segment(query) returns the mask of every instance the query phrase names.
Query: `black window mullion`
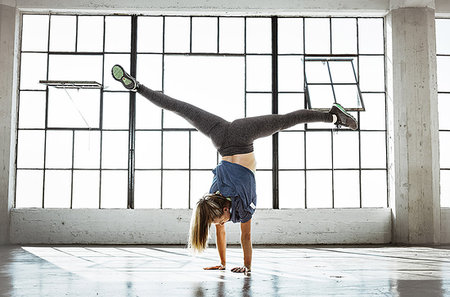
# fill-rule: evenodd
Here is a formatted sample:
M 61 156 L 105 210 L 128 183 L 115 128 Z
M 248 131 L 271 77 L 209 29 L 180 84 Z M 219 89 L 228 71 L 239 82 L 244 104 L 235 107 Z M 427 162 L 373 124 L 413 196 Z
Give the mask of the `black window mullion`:
M 277 27 L 278 18 L 274 15 L 272 18 L 272 114 L 278 114 L 278 33 L 278 25 Z M 279 134 L 275 133 L 272 137 L 272 146 L 273 144 L 272 153 L 273 151 L 272 160 L 273 167 L 272 170 L 273 197 L 273 209 L 279 209 L 279 158 L 278 154 L 279 148 Z

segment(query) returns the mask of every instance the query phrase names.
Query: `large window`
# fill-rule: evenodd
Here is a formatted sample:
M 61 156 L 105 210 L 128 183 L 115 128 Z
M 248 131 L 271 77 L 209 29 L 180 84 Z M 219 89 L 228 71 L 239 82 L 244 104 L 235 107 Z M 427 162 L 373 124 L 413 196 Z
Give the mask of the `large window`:
M 17 157 L 16 207 L 105 208 L 192 208 L 198 198 L 208 191 L 212 180 L 212 170 L 220 160 L 210 141 L 181 118 L 172 113 L 161 110 L 139 95 L 127 91 L 109 75 L 113 64 L 121 64 L 127 69 L 135 69 L 138 80 L 149 87 L 198 106 L 232 121 L 237 118 L 273 113 L 285 113 L 306 107 L 305 87 L 306 57 L 351 58 L 366 110 L 352 112 L 361 123 L 358 131 L 343 129 L 336 132 L 330 124 L 302 124 L 256 142 L 258 208 L 387 207 L 386 127 L 386 105 L 384 75 L 384 24 L 382 18 L 349 18 L 154 16 L 25 15 L 22 19 L 22 35 Z M 96 81 L 104 86 L 100 89 L 75 89 L 57 88 L 40 84 L 39 80 L 63 80 Z

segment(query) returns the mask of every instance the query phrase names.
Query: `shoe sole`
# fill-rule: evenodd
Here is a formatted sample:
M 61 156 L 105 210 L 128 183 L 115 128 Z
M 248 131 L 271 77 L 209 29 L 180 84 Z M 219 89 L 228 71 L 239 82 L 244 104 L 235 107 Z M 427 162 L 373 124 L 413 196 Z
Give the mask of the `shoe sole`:
M 114 65 L 112 69 L 112 74 L 114 79 L 121 82 L 126 86 L 133 84 L 134 82 L 126 77 L 124 69 L 119 65 Z
M 357 121 L 355 117 L 354 117 L 345 110 L 339 103 L 335 103 L 334 105 L 342 112 L 347 116 L 349 117 L 357 123 Z M 355 131 L 357 129 L 356 127 Z M 357 125 L 358 127 L 358 124 Z

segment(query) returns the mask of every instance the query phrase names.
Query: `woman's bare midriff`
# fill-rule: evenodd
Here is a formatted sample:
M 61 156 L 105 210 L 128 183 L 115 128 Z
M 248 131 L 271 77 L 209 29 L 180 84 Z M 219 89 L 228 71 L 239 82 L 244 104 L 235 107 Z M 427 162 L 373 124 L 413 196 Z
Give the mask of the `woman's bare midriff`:
M 256 162 L 255 157 L 253 152 L 250 153 L 233 155 L 234 156 L 228 156 L 222 157 L 222 160 L 229 162 L 238 164 L 247 168 L 254 172 L 255 172 L 256 168 Z

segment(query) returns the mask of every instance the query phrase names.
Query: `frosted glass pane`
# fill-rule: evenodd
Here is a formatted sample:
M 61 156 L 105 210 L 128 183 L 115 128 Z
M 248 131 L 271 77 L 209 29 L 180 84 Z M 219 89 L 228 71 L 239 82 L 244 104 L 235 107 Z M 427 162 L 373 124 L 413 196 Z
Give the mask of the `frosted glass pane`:
M 384 30 L 383 25 L 383 19 L 381 18 L 372 19 L 370 18 L 366 19 L 358 18 L 359 42 L 359 54 L 384 54 L 384 38 L 383 34 Z
M 271 56 L 246 56 L 247 76 L 247 91 L 266 91 L 270 92 L 272 89 L 272 63 Z
M 244 59 L 243 57 L 179 56 L 165 56 L 164 89 L 166 94 L 180 100 L 187 102 L 230 121 L 244 116 L 244 85 L 245 81 L 244 76 Z M 164 128 L 170 128 L 193 127 L 179 116 L 171 112 L 164 112 Z
M 46 168 L 72 168 L 72 148 L 73 132 L 69 131 L 47 131 L 46 144 Z
M 301 57 L 295 56 L 279 56 L 278 59 L 278 87 L 279 91 L 297 91 L 302 92 L 304 88 L 304 75 L 303 62 Z
M 71 171 L 67 170 L 45 170 L 45 179 L 44 202 L 44 208 L 70 208 L 71 192 Z
M 84 89 L 77 90 L 73 89 L 65 89 L 49 88 L 48 95 L 48 127 L 62 127 L 99 128 L 100 97 L 100 90 Z
M 279 169 L 304 169 L 304 132 L 280 132 L 279 135 Z
M 450 94 L 438 94 L 439 110 L 439 129 L 444 130 L 450 130 L 450 118 L 448 115 L 447 111 L 450 110 Z
M 440 173 L 440 199 L 441 207 L 450 207 L 450 171 L 448 170 L 441 170 Z
M 364 168 L 386 168 L 386 147 L 385 132 L 361 132 L 361 166 Z
M 176 52 L 183 53 L 190 52 L 190 17 L 165 17 L 165 42 L 164 46 L 165 52 Z
M 357 40 L 356 23 L 356 19 L 352 18 L 335 18 L 331 20 L 332 28 L 332 50 L 333 54 L 357 54 Z
M 49 80 L 73 80 L 102 82 L 102 56 L 76 55 L 49 55 Z
M 358 134 L 355 132 L 344 132 L 340 133 L 333 133 L 333 156 L 334 168 L 359 168 L 359 149 Z
M 304 94 L 302 93 L 300 94 L 279 94 L 278 97 L 278 113 L 280 114 L 284 114 L 288 113 L 305 108 L 305 101 Z M 285 130 L 304 130 L 304 124 L 298 124 L 288 129 Z
M 110 93 L 104 93 L 103 102 L 103 129 L 129 129 L 129 93 Z
M 386 175 L 386 171 L 378 171 L 373 170 L 369 171 L 362 170 L 361 180 L 362 202 L 362 207 L 387 207 L 387 196 Z
M 189 173 L 186 171 L 163 171 L 163 208 L 188 208 L 189 186 Z
M 131 44 L 131 16 L 105 16 L 105 52 L 130 52 Z
M 282 210 L 282 208 L 305 208 L 305 180 L 303 171 L 280 171 L 279 174 L 279 206 Z
M 307 208 L 332 208 L 332 175 L 331 171 L 308 171 L 306 180 L 307 198 Z
M 136 99 L 136 129 L 161 129 L 161 116 L 162 112 L 161 109 L 139 94 L 137 94 Z
M 72 208 L 99 208 L 100 177 L 100 172 L 97 170 L 93 171 L 81 170 L 83 171 L 75 170 L 73 173 L 73 197 Z
M 246 111 L 247 117 L 257 116 L 271 114 L 272 112 L 272 94 L 260 94 L 248 93 L 246 96 Z
M 163 147 L 164 151 L 163 156 L 163 168 L 185 169 L 189 168 L 189 132 L 163 132 Z
M 317 61 L 306 61 L 305 64 L 305 69 L 306 81 L 309 83 L 330 83 L 330 76 L 327 64 L 327 62 Z
M 213 178 L 213 175 L 211 171 L 192 171 L 191 174 L 191 196 L 190 207 L 191 209 L 195 208 L 196 205 L 200 198 L 202 198 L 205 194 L 209 193 L 209 189 L 210 189 Z
M 23 15 L 22 32 L 22 42 L 21 47 L 22 51 L 46 51 L 48 46 L 48 35 L 49 15 Z
M 43 170 L 17 170 L 16 185 L 16 201 L 15 208 L 36 207 L 42 207 L 43 181 Z
M 306 135 L 306 167 L 309 169 L 316 169 L 320 168 L 322 169 L 331 168 L 331 139 L 330 132 L 308 132 Z
M 137 59 L 137 73 L 136 77 L 139 82 L 152 89 L 158 91 L 162 91 L 162 55 L 146 54 L 138 54 Z
M 356 69 L 356 68 L 352 67 L 352 62 L 350 61 L 330 61 L 328 62 L 330 69 L 330 70 L 332 77 L 333 83 L 357 83 L 355 75 Z
M 336 170 L 334 173 L 334 208 L 360 208 L 360 195 L 359 186 L 360 188 L 359 179 L 359 171 L 355 170 L 349 171 L 343 171 Z
M 271 40 L 272 36 L 271 27 L 271 18 L 246 18 L 246 53 L 272 53 L 272 47 Z
M 150 17 L 138 16 L 138 29 L 137 48 L 138 52 L 162 52 L 163 32 L 163 17 Z
M 436 24 L 436 53 L 439 54 L 450 54 L 450 40 L 448 34 L 449 31 L 450 33 L 450 19 L 437 19 L 435 20 Z
M 78 16 L 78 33 L 77 50 L 81 52 L 99 52 L 103 51 L 103 36 L 104 18 L 101 16 Z
M 441 92 L 450 92 L 450 57 L 446 56 L 445 57 L 439 56 L 437 58 L 437 77 L 438 91 Z
M 272 163 L 273 156 L 272 149 L 272 137 L 263 137 L 265 138 L 261 138 L 254 141 L 254 148 L 255 156 L 257 161 L 256 168 L 259 169 L 271 169 L 273 164 Z
M 20 94 L 19 117 L 19 128 L 45 128 L 45 114 L 46 92 L 31 92 L 21 91 Z
M 310 103 L 311 105 L 311 109 L 315 109 L 319 108 L 326 109 L 332 108 L 331 107 L 335 101 L 333 91 L 331 85 L 309 85 L 308 87 L 308 91 Z
M 217 30 L 217 23 L 218 19 L 214 17 L 192 17 L 192 52 L 211 53 L 216 53 L 218 49 Z
M 219 53 L 244 53 L 244 18 L 219 18 Z
M 45 135 L 44 131 L 30 131 L 18 131 L 17 166 L 19 168 L 43 168 L 44 162 L 44 139 Z
M 102 145 L 102 168 L 108 168 L 112 169 L 116 168 L 119 169 L 123 169 L 128 168 L 128 131 L 115 131 L 113 132 L 103 132 Z
M 386 112 L 385 105 L 385 94 L 363 94 L 363 96 L 365 107 L 365 111 L 360 113 L 360 120 L 359 125 L 361 129 L 386 130 L 386 123 L 385 125 L 386 120 L 385 116 Z
M 439 132 L 439 136 L 440 156 L 440 167 L 443 168 L 450 168 L 450 156 L 448 152 L 450 152 L 450 132 Z
M 307 54 L 330 54 L 330 20 L 327 18 L 305 18 L 305 50 Z
M 74 168 L 93 168 L 97 169 L 100 165 L 100 132 L 96 131 L 75 131 L 74 156 Z
M 121 65 L 128 73 L 130 70 L 130 55 L 126 54 L 104 54 L 104 74 L 105 72 L 104 81 L 104 89 L 111 91 L 127 91 L 120 82 L 117 81 L 110 75 L 112 67 L 116 64 Z
M 161 204 L 161 171 L 135 171 L 135 184 L 134 201 L 134 205 L 135 209 L 146 208 L 160 208 Z
M 136 168 L 141 169 L 152 169 L 161 168 L 161 132 L 136 131 L 135 156 L 135 164 Z
M 257 193 L 257 204 L 256 202 L 257 209 L 266 208 L 271 208 L 273 207 L 273 203 L 272 176 L 272 172 L 268 171 L 257 171 L 255 177 L 258 182 L 258 185 L 256 189 Z
M 101 188 L 101 208 L 120 208 L 127 209 L 128 181 L 128 175 L 127 171 L 102 171 Z
M 359 59 L 360 70 L 359 68 L 360 76 L 360 85 L 361 91 L 374 91 L 383 92 L 385 91 L 384 82 L 384 56 L 360 56 Z
M 21 60 L 20 64 L 21 68 L 20 79 L 20 89 L 30 89 L 43 90 L 47 87 L 44 85 L 39 83 L 40 80 L 47 80 L 47 54 L 25 53 L 21 53 Z
M 217 164 L 217 152 L 209 138 L 198 132 L 191 132 L 191 167 L 195 169 L 210 169 L 214 168 Z
M 278 18 L 278 53 L 283 54 L 299 54 L 303 53 L 303 18 Z
M 50 21 L 50 51 L 75 51 L 76 33 L 76 16 L 58 16 L 52 15 Z

